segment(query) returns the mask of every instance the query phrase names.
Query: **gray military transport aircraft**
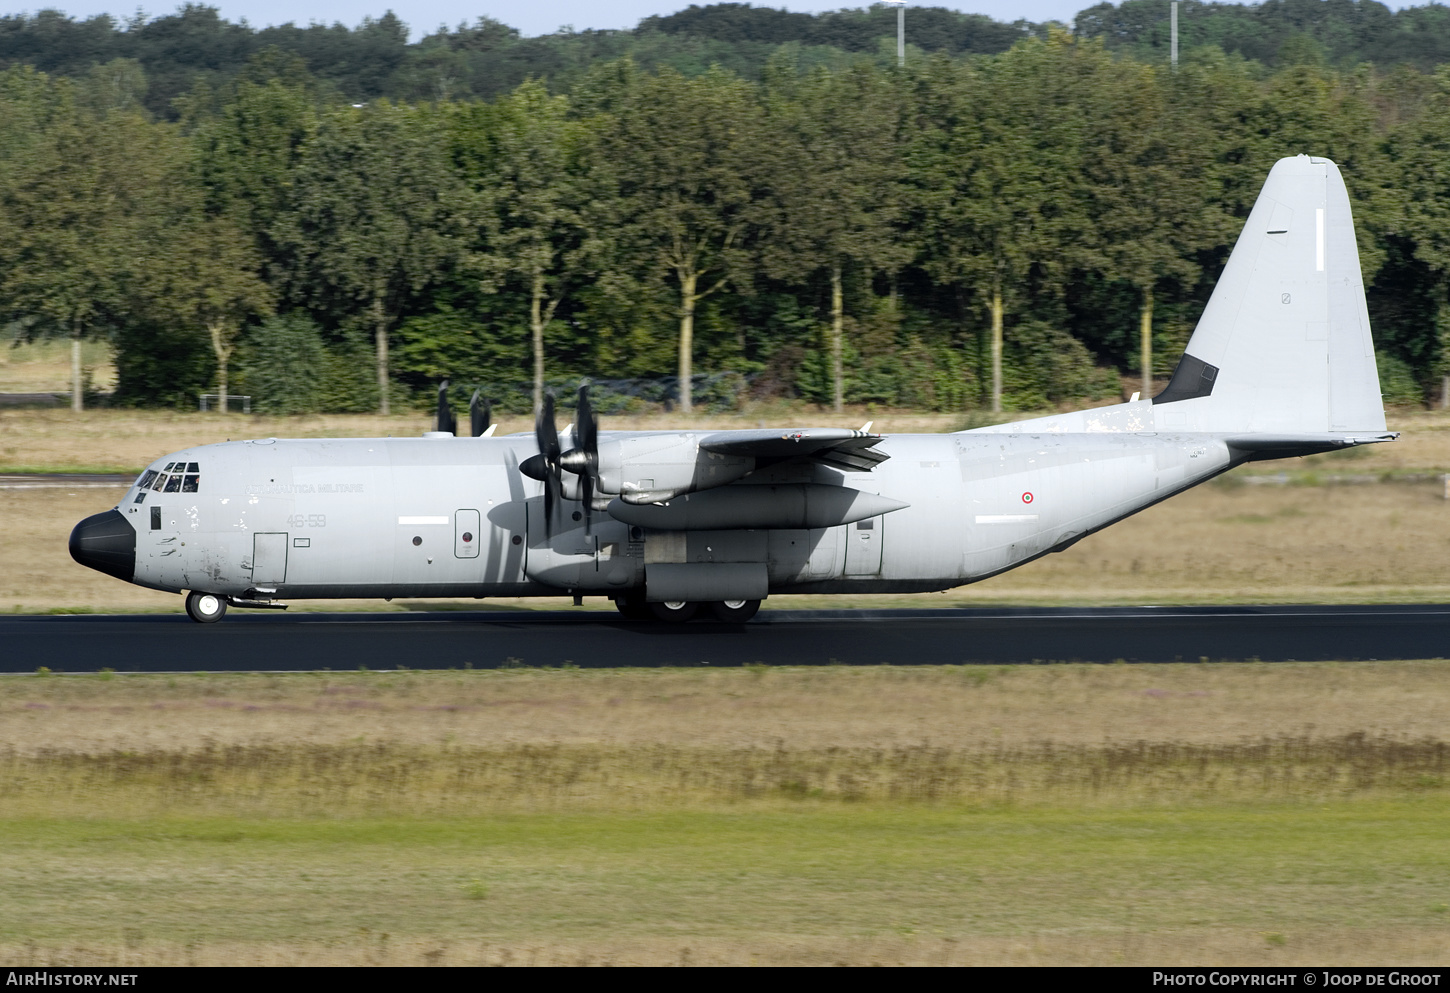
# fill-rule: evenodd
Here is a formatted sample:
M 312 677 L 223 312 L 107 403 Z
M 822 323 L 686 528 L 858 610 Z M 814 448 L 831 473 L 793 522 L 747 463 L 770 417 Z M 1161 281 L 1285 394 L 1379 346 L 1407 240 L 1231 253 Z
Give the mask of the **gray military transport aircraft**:
M 683 621 L 704 610 L 722 621 L 747 621 L 770 593 L 927 592 L 970 584 L 1026 563 L 1248 461 L 1306 455 L 1396 438 L 1386 428 L 1348 195 L 1337 166 L 1327 159 L 1299 155 L 1275 164 L 1169 385 L 1153 398 L 950 434 L 890 436 L 840 429 L 643 432 L 600 432 L 582 388 L 575 422 L 558 435 L 550 399 L 533 433 L 496 437 L 475 395 L 470 437 L 457 437 L 441 391 L 439 429 L 416 439 L 253 440 L 203 446 L 164 456 L 143 473 L 116 508 L 81 521 L 70 536 L 70 552 L 79 563 L 144 587 L 186 594 L 186 611 L 196 622 L 217 622 L 229 607 L 281 607 L 281 598 L 610 596 L 625 616 Z

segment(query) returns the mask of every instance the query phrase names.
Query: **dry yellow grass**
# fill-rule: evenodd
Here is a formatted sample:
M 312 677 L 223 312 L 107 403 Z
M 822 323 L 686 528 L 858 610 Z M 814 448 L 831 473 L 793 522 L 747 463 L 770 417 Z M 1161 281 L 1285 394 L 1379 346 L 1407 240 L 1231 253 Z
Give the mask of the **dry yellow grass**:
M 44 749 L 95 753 L 187 750 L 207 742 L 222 748 L 286 743 L 309 747 L 381 742 L 408 748 L 506 749 L 525 746 L 822 751 L 850 748 L 1022 749 L 1047 744 L 1068 748 L 1158 742 L 1209 747 L 1284 735 L 1333 740 L 1354 734 L 1450 741 L 1450 662 L 1429 662 L 1017 666 L 1013 667 L 840 667 L 709 670 L 521 670 L 241 675 L 0 676 L 0 753 L 34 756 Z
M 56 340 L 17 345 L 10 341 L 0 340 L 0 393 L 32 393 L 71 390 L 70 342 Z M 88 341 L 82 345 L 82 366 L 90 375 L 92 388 L 104 391 L 113 390 L 116 380 L 113 348 L 106 342 Z
M 1185 801 L 1292 800 L 1442 789 L 1450 769 L 1450 697 L 1443 662 L 1373 665 L 1221 665 L 814 669 L 441 672 L 276 676 L 5 677 L 0 712 L 0 801 L 9 817 L 80 815 L 99 808 L 115 816 L 473 815 L 510 810 L 560 809 L 647 810 L 785 796 L 880 802 L 1159 804 Z
M 1438 663 L 600 671 L 578 670 L 240 676 L 0 676 L 0 958 L 16 964 L 212 965 L 795 964 L 1442 965 L 1450 954 L 1450 860 L 1443 843 L 1450 692 L 1441 662 Z M 876 780 L 851 798 L 840 773 Z M 950 776 L 965 764 L 991 789 Z M 1322 777 L 1327 763 L 1364 774 Z M 1258 753 L 1240 743 L 1279 741 Z
M 965 967 L 976 966 L 1124 966 L 1189 967 L 1211 965 L 1286 967 L 1442 967 L 1450 955 L 1450 939 L 1441 927 L 1330 929 L 1281 941 L 1278 932 L 1223 928 L 1189 933 L 1137 932 L 1110 935 L 1048 934 L 1002 936 L 922 934 L 833 938 L 763 936 L 746 941 L 700 936 L 609 941 L 448 939 L 362 935 L 343 941 L 266 943 L 159 941 L 142 936 L 130 939 L 85 938 L 72 943 L 0 943 L 0 961 L 40 966 L 151 966 L 540 967 L 785 966 L 789 967 L 874 966 Z

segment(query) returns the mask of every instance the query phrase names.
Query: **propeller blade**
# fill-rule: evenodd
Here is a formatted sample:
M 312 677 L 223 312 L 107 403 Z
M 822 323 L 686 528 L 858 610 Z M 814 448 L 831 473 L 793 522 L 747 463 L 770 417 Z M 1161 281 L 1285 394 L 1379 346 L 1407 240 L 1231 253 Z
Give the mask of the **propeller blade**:
M 584 453 L 584 470 L 581 476 L 581 494 L 584 506 L 585 535 L 590 533 L 593 498 L 598 467 L 598 423 L 589 400 L 589 387 L 587 382 L 579 386 L 575 435 L 577 448 Z
M 581 495 L 583 503 L 584 525 L 585 536 L 591 534 L 592 512 L 592 505 L 594 490 L 592 473 L 585 473 L 581 478 Z
M 533 463 L 535 457 L 540 461 L 530 467 L 538 470 L 544 483 L 545 534 L 552 536 L 554 509 L 561 487 L 560 443 L 554 420 L 554 397 L 552 392 L 546 392 L 536 421 L 535 434 L 540 455 L 531 458 L 526 464 Z
M 546 392 L 536 423 L 535 433 L 539 451 L 551 468 L 556 468 L 559 462 L 560 450 L 559 438 L 554 421 L 554 398 L 552 392 Z
M 448 402 L 447 393 L 450 383 L 446 378 L 439 384 L 438 389 L 436 424 L 435 431 L 453 433 L 456 427 L 452 412 Z
M 559 480 L 554 474 L 548 474 L 544 481 L 544 500 L 545 530 L 546 536 L 551 537 L 554 519 L 554 509 L 558 500 Z
M 578 402 L 575 434 L 577 447 L 593 457 L 597 452 L 598 425 L 589 400 L 589 388 L 587 384 L 581 386 L 578 391 Z
M 491 405 L 487 399 L 481 399 L 479 390 L 475 390 L 470 403 L 470 424 L 472 437 L 481 437 L 485 435 L 491 423 Z

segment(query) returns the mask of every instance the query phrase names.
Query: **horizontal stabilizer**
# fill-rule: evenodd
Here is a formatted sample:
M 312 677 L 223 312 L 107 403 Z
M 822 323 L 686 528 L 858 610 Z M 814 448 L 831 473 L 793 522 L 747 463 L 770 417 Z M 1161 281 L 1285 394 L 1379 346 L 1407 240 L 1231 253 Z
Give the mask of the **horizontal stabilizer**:
M 1385 432 L 1375 434 L 1353 435 L 1255 435 L 1228 438 L 1224 440 L 1230 448 L 1240 452 L 1249 453 L 1258 458 L 1281 458 L 1303 456 L 1338 450 L 1363 444 L 1391 441 L 1398 437 L 1398 432 Z

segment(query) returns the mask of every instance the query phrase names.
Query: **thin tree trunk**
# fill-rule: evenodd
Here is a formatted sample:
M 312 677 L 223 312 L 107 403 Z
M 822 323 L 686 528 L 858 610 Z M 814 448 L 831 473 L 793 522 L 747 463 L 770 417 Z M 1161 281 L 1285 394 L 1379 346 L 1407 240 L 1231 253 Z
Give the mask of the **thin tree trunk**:
M 832 321 L 832 338 L 831 342 L 833 381 L 833 410 L 837 413 L 842 413 L 844 408 L 843 369 L 843 301 L 841 266 L 837 265 L 832 268 L 831 277 Z
M 228 401 L 229 384 L 228 379 L 228 362 L 231 349 L 223 346 L 222 335 L 223 327 L 219 324 L 213 324 L 208 327 L 214 351 L 218 364 L 218 376 L 219 408 L 221 413 L 225 414 L 229 412 Z
M 692 361 L 693 333 L 695 306 L 698 299 L 696 292 L 698 276 L 695 272 L 682 277 L 679 357 L 678 368 L 680 410 L 686 414 L 692 413 Z
M 1152 395 L 1153 387 L 1153 377 L 1152 366 L 1153 358 L 1152 335 L 1152 323 L 1154 300 L 1152 286 L 1144 288 L 1140 320 L 1140 357 L 1142 373 L 1142 383 L 1141 398 L 1146 399 Z
M 386 416 L 390 414 L 389 403 L 388 344 L 387 324 L 381 296 L 376 296 L 373 305 L 373 315 L 375 326 L 376 374 L 379 393 L 379 414 Z
M 84 406 L 83 397 L 81 354 L 81 325 L 77 318 L 73 323 L 71 355 L 72 389 L 72 402 L 71 407 L 74 412 L 81 412 Z
M 542 302 L 544 287 L 543 273 L 535 271 L 532 285 L 531 322 L 533 357 L 533 407 L 536 418 L 542 408 L 544 384 L 544 321 L 542 313 Z
M 990 303 L 991 323 L 991 343 L 992 409 L 994 413 L 1000 412 L 1002 408 L 1002 368 L 1003 346 L 1003 304 L 1000 280 L 995 280 L 992 287 L 992 295 Z

